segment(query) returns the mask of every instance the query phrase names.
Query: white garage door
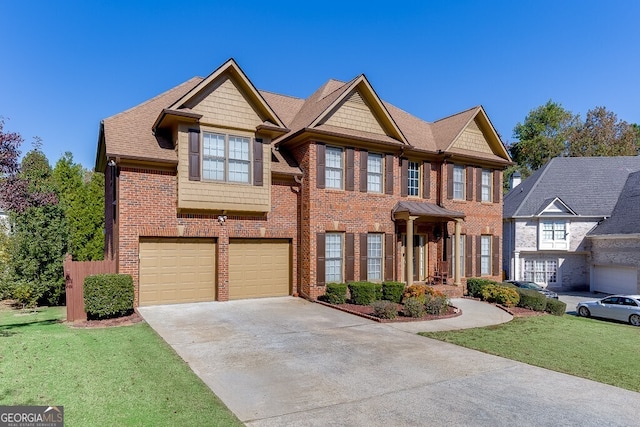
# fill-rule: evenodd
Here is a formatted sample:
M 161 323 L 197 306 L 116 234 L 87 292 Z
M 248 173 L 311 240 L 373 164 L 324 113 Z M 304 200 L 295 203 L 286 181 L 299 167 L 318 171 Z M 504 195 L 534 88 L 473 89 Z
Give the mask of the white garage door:
M 156 239 L 141 239 L 139 252 L 140 256 L 139 271 L 139 306 L 162 304 L 211 301 L 215 300 L 216 267 L 215 258 L 216 248 L 215 241 L 211 239 L 179 238 L 160 238 Z
M 621 266 L 594 266 L 593 275 L 592 291 L 614 294 L 638 294 L 638 274 L 636 268 Z
M 229 299 L 235 299 L 280 296 L 290 295 L 290 244 L 288 240 L 255 239 L 231 239 L 229 246 Z

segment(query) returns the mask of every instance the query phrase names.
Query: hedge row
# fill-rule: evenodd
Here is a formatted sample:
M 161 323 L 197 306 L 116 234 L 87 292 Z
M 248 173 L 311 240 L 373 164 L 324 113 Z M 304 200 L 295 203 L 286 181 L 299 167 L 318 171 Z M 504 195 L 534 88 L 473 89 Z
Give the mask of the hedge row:
M 545 297 L 545 295 L 533 290 L 519 288 L 509 283 L 499 283 L 493 280 L 478 278 L 471 278 L 467 280 L 467 294 L 472 297 L 509 306 L 515 305 L 524 308 L 537 311 L 545 311 L 555 315 L 564 315 L 566 308 L 566 304 L 558 300 Z M 517 297 L 517 301 L 513 302 Z
M 84 299 L 85 309 L 89 318 L 100 319 L 118 317 L 129 314 L 133 311 L 134 297 L 134 290 L 132 277 L 130 275 L 118 274 L 100 274 L 96 275 L 87 276 L 84 281 Z

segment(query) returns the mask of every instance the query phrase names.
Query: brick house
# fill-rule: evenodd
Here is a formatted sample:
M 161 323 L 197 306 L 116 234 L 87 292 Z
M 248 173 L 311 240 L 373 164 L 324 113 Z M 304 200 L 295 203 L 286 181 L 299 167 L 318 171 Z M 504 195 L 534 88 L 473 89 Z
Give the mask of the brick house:
M 430 124 L 381 100 L 363 74 L 346 83 L 330 79 L 306 100 L 257 90 L 232 58 L 206 78 L 194 78 L 154 98 L 101 122 L 96 169 L 105 172 L 106 255 L 116 257 L 118 272 L 133 275 L 137 305 L 233 299 L 298 294 L 312 299 L 324 294 L 326 283 L 359 280 L 425 281 L 439 274 L 462 290 L 466 277 L 477 276 L 501 279 L 502 169 L 511 162 L 508 154 L 482 107 L 476 107 Z

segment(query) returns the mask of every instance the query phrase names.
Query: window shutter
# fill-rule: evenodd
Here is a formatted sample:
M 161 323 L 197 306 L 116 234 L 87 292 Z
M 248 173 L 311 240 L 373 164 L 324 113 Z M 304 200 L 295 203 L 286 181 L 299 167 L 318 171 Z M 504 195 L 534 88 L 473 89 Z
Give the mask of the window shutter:
M 260 138 L 255 138 L 253 146 L 253 182 L 254 186 L 263 186 L 263 140 Z
M 492 249 L 493 263 L 492 270 L 492 274 L 495 276 L 499 275 L 501 270 L 500 267 L 500 253 L 499 248 L 500 240 L 499 236 L 493 236 Z
M 354 233 L 346 233 L 345 238 L 345 253 L 346 257 L 345 272 L 345 279 L 347 282 L 355 280 L 354 273 L 355 256 L 354 247 L 354 240 L 355 238 Z
M 345 152 L 346 156 L 346 176 L 345 189 L 348 191 L 354 191 L 354 148 L 346 148 Z
M 325 254 L 326 248 L 325 237 L 325 233 L 317 233 L 316 236 L 316 279 L 317 285 L 324 286 L 325 284 Z
M 362 150 L 360 153 L 360 192 L 367 192 L 368 187 L 367 183 L 368 163 L 368 151 Z
M 428 199 L 430 198 L 430 180 L 431 164 L 428 162 L 424 162 L 423 165 L 423 198 Z
M 472 254 L 473 240 L 473 236 L 467 234 L 465 237 L 465 276 L 470 277 L 473 275 L 472 264 L 473 259 Z
M 466 200 L 469 201 L 473 201 L 473 172 L 474 168 L 470 166 L 466 166 L 468 167 L 465 167 L 466 183 Z
M 367 260 L 368 262 L 368 250 L 367 241 L 368 233 L 361 233 L 360 236 L 360 280 L 366 281 L 368 277 Z
M 500 171 L 496 170 L 492 171 L 493 177 L 493 202 L 495 203 L 499 203 L 502 190 L 501 175 L 502 175 Z
M 450 164 L 447 164 L 447 198 L 449 199 L 453 199 L 453 172 L 454 166 L 452 163 L 448 163 Z
M 200 131 L 197 129 L 188 129 L 188 145 L 189 159 L 188 164 L 189 176 L 189 180 L 194 181 L 201 181 L 200 156 L 200 136 L 199 138 Z
M 391 195 L 393 194 L 394 180 L 394 156 L 387 153 L 385 161 L 385 170 L 386 174 L 385 179 L 385 193 Z
M 326 163 L 325 154 L 325 145 L 320 143 L 316 143 L 317 170 L 317 188 L 324 189 L 325 187 L 325 167 Z
M 394 235 L 390 233 L 385 233 L 385 250 L 384 254 L 385 256 L 384 277 L 386 281 L 394 281 L 394 265 Z
M 405 198 L 408 194 L 408 159 L 402 157 L 401 162 L 401 196 Z
M 482 168 L 476 168 L 476 201 L 481 202 L 482 200 Z
M 481 253 L 482 249 L 481 236 L 476 236 L 476 275 L 477 277 L 481 277 Z

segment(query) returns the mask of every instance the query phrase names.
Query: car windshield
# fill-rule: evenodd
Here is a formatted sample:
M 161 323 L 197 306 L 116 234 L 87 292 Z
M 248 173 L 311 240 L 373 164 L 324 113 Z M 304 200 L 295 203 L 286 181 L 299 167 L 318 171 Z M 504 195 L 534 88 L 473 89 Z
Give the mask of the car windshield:
M 542 289 L 542 287 L 533 282 L 521 282 L 521 287 L 524 288 L 529 289 L 538 290 Z

